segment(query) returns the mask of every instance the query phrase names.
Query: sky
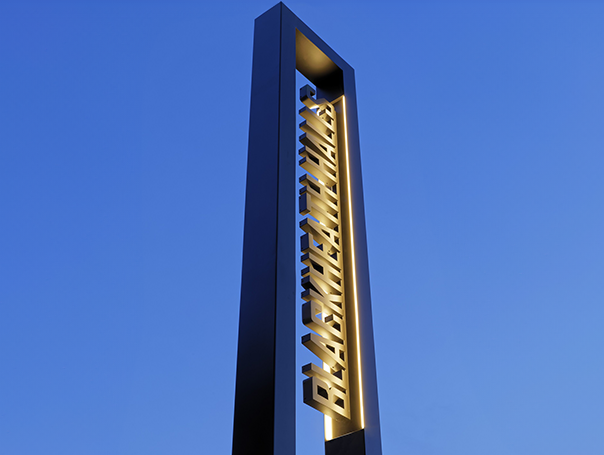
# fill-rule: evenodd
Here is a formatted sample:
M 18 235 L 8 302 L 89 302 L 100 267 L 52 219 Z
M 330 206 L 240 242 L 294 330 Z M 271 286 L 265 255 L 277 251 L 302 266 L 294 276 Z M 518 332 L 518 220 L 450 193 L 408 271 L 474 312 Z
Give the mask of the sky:
M 0 6 L 0 451 L 2 455 L 147 455 L 228 454 L 231 450 L 254 18 L 273 6 L 276 1 L 65 1 L 41 2 L 6 0 Z M 604 3 L 575 1 L 423 2 L 291 1 L 287 5 L 355 69 L 356 75 L 383 447 L 385 455 L 602 455 L 604 445 Z M 304 404 L 298 389 L 297 453 L 323 454 L 322 415 Z M 300 345 L 298 364 L 308 355 Z

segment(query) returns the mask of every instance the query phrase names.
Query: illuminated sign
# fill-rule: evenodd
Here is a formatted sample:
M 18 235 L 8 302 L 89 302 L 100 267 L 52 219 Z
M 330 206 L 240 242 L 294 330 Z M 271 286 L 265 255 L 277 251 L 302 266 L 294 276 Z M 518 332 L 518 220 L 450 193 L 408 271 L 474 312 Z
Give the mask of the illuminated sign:
M 303 390 L 305 403 L 337 420 L 350 418 L 348 350 L 346 323 L 348 319 L 346 308 L 348 299 L 344 296 L 342 256 L 342 246 L 339 179 L 340 166 L 339 147 L 336 110 L 333 104 L 325 100 L 314 101 L 314 91 L 307 85 L 301 89 L 301 101 L 307 106 L 300 110 L 300 114 L 305 120 L 299 125 L 303 133 L 299 139 L 303 146 L 298 153 L 302 159 L 298 163 L 307 173 L 299 179 L 303 186 L 300 191 L 299 204 L 300 213 L 307 216 L 300 224 L 304 232 L 301 238 L 302 261 L 306 267 L 302 269 L 303 298 L 306 302 L 302 308 L 303 323 L 315 332 L 303 336 L 302 343 L 322 360 L 323 364 L 321 368 L 311 363 L 303 367 L 303 371 L 309 378 L 305 380 Z
M 302 367 L 305 378 L 302 384 L 304 402 L 324 414 L 326 455 L 381 455 L 381 443 L 361 168 L 354 70 L 283 4 L 279 3 L 256 19 L 255 23 L 246 192 L 243 258 L 233 440 L 233 455 L 295 454 L 296 375 L 300 372 L 295 360 L 297 304 L 308 331 L 302 338 L 302 344 L 317 356 L 317 360 Z M 296 69 L 314 86 L 306 85 L 300 91 L 302 123 L 296 128 Z M 303 266 L 300 287 L 296 273 L 296 237 L 301 234 L 299 241 Z M 304 218 L 296 225 L 296 184 L 299 190 L 298 209 Z M 293 145 L 297 136 L 302 146 L 297 156 Z M 296 180 L 296 163 L 305 171 L 303 176 Z

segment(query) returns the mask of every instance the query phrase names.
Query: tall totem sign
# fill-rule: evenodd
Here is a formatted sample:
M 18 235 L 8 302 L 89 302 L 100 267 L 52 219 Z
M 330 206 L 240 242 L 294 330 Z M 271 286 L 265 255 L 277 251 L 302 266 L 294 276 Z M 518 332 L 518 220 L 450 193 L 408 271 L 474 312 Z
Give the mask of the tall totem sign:
M 283 4 L 279 3 L 256 19 L 254 38 L 239 335 L 233 442 L 233 455 L 295 454 L 296 315 L 300 305 L 303 322 L 309 330 L 301 343 L 317 356 L 316 362 L 302 366 L 304 402 L 325 415 L 325 455 L 381 455 L 381 442 L 361 167 L 354 70 Z M 300 286 L 296 279 L 298 234 L 303 266 Z M 296 69 L 314 85 L 296 89 Z M 305 106 L 296 113 L 296 93 Z M 296 225 L 296 204 L 304 219 Z M 296 180 L 297 164 L 306 172 Z M 303 119 L 297 130 L 297 113 Z M 296 157 L 296 137 L 301 146 Z

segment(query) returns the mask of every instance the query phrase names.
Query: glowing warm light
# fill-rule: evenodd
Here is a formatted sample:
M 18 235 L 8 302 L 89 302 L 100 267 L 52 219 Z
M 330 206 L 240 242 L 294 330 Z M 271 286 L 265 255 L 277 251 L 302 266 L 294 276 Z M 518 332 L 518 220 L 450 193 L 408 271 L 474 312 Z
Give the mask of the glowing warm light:
M 325 439 L 325 441 L 329 441 L 333 439 L 333 437 L 332 418 L 324 414 Z
M 332 439 L 333 439 L 333 434 L 332 419 L 329 415 L 324 415 L 324 422 L 325 440 L 328 441 Z M 330 372 L 330 368 L 328 364 L 324 363 L 323 364 L 323 369 L 328 372 Z
M 303 187 L 300 191 L 300 214 L 308 216 L 300 226 L 305 233 L 301 237 L 302 262 L 307 266 L 302 269 L 302 285 L 305 289 L 301 297 L 307 302 L 302 305 L 303 322 L 312 332 L 302 337 L 302 344 L 323 361 L 323 366 L 319 367 L 313 363 L 303 366 L 302 372 L 309 378 L 303 381 L 304 402 L 324 414 L 325 441 L 329 441 L 351 430 L 350 422 L 339 425 L 338 421 L 353 420 L 354 429 L 364 429 L 363 381 L 362 377 L 358 287 L 356 273 L 356 257 L 353 218 L 350 154 L 348 141 L 346 100 L 343 96 L 331 102 L 323 100 L 318 112 L 310 112 L 309 107 L 314 104 L 314 90 L 308 85 L 300 89 L 301 101 L 307 106 L 298 112 L 305 120 L 299 125 L 304 134 L 299 138 L 304 147 L 298 152 L 302 157 L 298 164 L 308 173 L 299 179 Z M 351 360 L 345 327 L 356 331 L 355 337 L 357 348 L 355 363 L 359 391 L 357 397 L 351 398 L 349 385 Z M 348 216 L 350 245 L 339 227 L 345 229 L 346 219 L 340 209 L 342 205 L 350 210 Z M 339 177 L 346 172 L 347 178 L 346 185 L 348 194 L 344 197 L 343 182 Z M 354 407 L 359 400 L 357 415 L 352 418 L 350 402 Z M 340 113 L 336 117 L 334 103 L 338 103 Z M 354 322 L 348 318 L 347 313 L 354 311 Z M 342 263 L 349 250 L 348 264 Z M 344 129 L 338 139 L 338 131 Z
M 359 375 L 359 395 L 361 414 L 361 428 L 364 428 L 364 417 L 363 394 L 361 360 L 360 347 L 361 349 L 360 339 L 358 301 L 356 275 L 356 265 L 354 241 L 353 218 L 352 212 L 351 181 L 349 158 L 348 140 L 347 133 L 347 114 L 345 96 L 342 96 L 343 104 L 344 133 L 345 141 L 345 150 L 347 177 L 348 200 L 349 214 L 352 267 L 353 288 L 355 311 L 356 336 L 358 369 Z

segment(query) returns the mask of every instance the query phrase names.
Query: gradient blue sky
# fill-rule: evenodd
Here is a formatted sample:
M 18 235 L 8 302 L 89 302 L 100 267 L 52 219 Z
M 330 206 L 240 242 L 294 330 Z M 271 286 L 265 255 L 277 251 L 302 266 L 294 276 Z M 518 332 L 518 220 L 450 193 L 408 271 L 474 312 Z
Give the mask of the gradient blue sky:
M 37 2 L 6 0 L 0 6 L 0 186 L 1 197 L 0 378 L 0 453 L 7 455 L 147 455 L 229 454 L 234 394 L 253 20 L 276 1 Z M 285 3 L 356 69 L 384 454 L 427 455 L 600 455 L 604 454 L 604 3 L 600 2 L 420 2 L 290 1 Z M 298 401 L 298 453 L 322 454 L 322 417 Z

